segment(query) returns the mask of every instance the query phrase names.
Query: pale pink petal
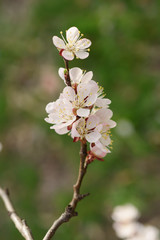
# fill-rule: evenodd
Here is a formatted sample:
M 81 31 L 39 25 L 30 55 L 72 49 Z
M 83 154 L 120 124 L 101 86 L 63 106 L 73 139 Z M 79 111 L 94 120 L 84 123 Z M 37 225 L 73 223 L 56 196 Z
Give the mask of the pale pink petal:
M 89 55 L 89 53 L 84 51 L 76 51 L 75 54 L 77 58 L 84 59 L 88 57 Z
M 64 82 L 66 82 L 64 74 L 65 68 L 59 68 L 58 73 L 62 80 L 63 78 Z
M 92 143 L 96 142 L 100 139 L 101 135 L 98 131 L 94 131 L 90 133 L 85 136 L 87 141 L 91 143 Z
M 99 118 L 98 120 L 98 124 L 95 129 L 99 132 L 101 132 L 104 126 L 102 125 L 104 124 L 99 124 Z
M 108 124 L 110 128 L 114 128 L 117 124 L 116 122 L 112 120 L 108 120 L 107 123 Z
M 74 122 L 75 119 L 71 119 L 73 120 L 70 120 L 65 123 L 58 124 L 50 127 L 52 129 L 61 129 L 70 125 Z
M 52 41 L 53 39 L 53 43 L 57 48 L 64 49 L 65 49 L 65 44 L 63 40 L 56 36 L 53 36 Z
M 89 95 L 90 91 L 90 89 L 87 84 L 84 84 L 80 83 L 77 88 L 77 95 L 80 102 L 84 100 L 84 99 L 88 100 L 86 99 Z
M 107 135 L 105 136 L 102 135 L 101 139 L 100 137 L 100 142 L 105 146 L 109 146 L 107 145 L 111 144 L 111 140 L 108 134 L 108 137 Z
M 118 222 L 114 222 L 113 227 L 113 228 L 115 231 L 117 236 L 122 239 L 129 239 L 127 240 L 131 239 L 142 240 L 147 240 L 147 238 L 142 236 L 142 238 L 137 234 L 139 236 L 136 236 L 137 235 L 136 234 L 139 229 L 139 224 L 138 222 L 130 221 L 132 222 L 127 222 L 127 224 L 120 223 Z M 148 240 L 157 240 L 154 238 L 148 238 Z M 134 237 L 135 235 L 136 237 L 135 239 Z
M 91 90 L 90 92 L 93 93 L 97 93 L 99 89 L 97 82 L 93 81 L 95 80 L 90 80 L 88 83 L 88 85 Z
M 103 108 L 101 109 L 100 109 L 95 113 L 97 117 L 98 116 L 101 121 L 101 122 L 105 123 L 112 117 L 113 113 L 110 109 Z
M 70 51 L 64 50 L 63 52 L 62 50 L 62 55 L 66 60 L 70 60 L 70 61 L 74 59 L 74 54 Z
M 72 81 L 72 82 L 77 83 L 79 83 L 81 79 L 82 75 L 82 73 L 83 73 L 81 69 L 77 67 L 75 67 L 71 69 L 70 68 L 69 73 L 70 77 Z
M 102 151 L 108 153 L 106 152 L 110 152 L 110 150 L 105 147 L 100 141 L 98 141 L 95 143 L 96 147 L 97 147 L 102 150 Z
M 85 49 L 91 46 L 91 41 L 88 39 L 84 38 L 76 42 L 76 44 L 75 44 L 77 49 Z
M 90 110 L 89 109 L 81 108 L 77 110 L 77 115 L 81 117 L 88 117 L 90 112 Z
M 91 145 L 93 144 L 90 144 L 90 147 L 92 153 L 99 158 L 104 158 L 106 155 L 108 153 L 103 151 L 95 145 L 93 148 Z
M 54 111 L 55 107 L 55 102 L 52 102 L 48 103 L 45 109 L 47 113 L 52 113 Z
M 61 117 L 62 116 L 60 116 L 56 113 L 52 113 L 54 114 L 49 114 L 48 118 L 45 118 L 45 121 L 49 123 L 54 124 L 61 123 L 63 121 Z
M 44 119 L 47 123 L 54 124 L 54 121 L 50 118 L 46 118 Z
M 66 127 L 59 129 L 55 129 L 55 132 L 61 135 L 64 134 L 68 133 L 69 131 L 67 127 Z
M 102 99 L 103 98 L 97 98 L 96 102 L 95 103 L 96 106 L 102 108 L 107 108 L 108 106 L 111 102 L 112 101 L 106 98 Z
M 75 97 L 75 92 L 73 88 L 69 86 L 68 86 L 64 88 L 63 93 L 64 98 L 65 98 L 69 101 L 74 101 Z
M 66 32 L 66 38 L 68 42 L 68 43 L 73 44 L 76 42 L 79 37 L 80 33 L 78 29 L 76 27 L 73 27 L 69 28 Z
M 97 98 L 97 95 L 95 94 L 93 94 L 88 97 L 86 103 L 85 101 L 85 106 L 92 106 L 95 102 Z
M 78 129 L 76 129 L 79 123 L 79 119 L 78 121 L 74 122 L 72 126 L 71 135 L 72 138 L 79 137 L 80 137 L 80 135 L 77 130 Z
M 91 80 L 93 76 L 93 73 L 94 72 L 90 71 L 85 74 L 83 76 L 81 80 L 82 83 L 87 83 Z
M 97 127 L 99 123 L 99 118 L 96 116 L 95 115 L 91 115 L 88 119 L 86 124 L 86 128 L 89 129 L 91 129 Z

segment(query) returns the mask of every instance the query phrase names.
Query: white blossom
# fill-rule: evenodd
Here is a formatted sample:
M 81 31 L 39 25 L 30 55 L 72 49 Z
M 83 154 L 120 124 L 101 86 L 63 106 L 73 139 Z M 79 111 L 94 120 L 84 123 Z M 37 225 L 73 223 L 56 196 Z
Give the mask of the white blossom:
M 73 124 L 71 132 L 71 135 L 73 139 L 76 138 L 84 139 L 85 138 L 89 143 L 94 142 L 98 141 L 98 140 L 101 136 L 99 132 L 101 127 L 101 126 L 98 125 L 99 121 L 99 120 L 96 116 L 92 115 L 86 120 L 83 118 L 81 118 L 75 122 Z
M 93 72 L 91 71 L 88 72 L 84 71 L 81 69 L 77 67 L 76 67 L 69 69 L 69 76 L 72 84 L 87 83 L 91 80 L 92 80 L 93 74 Z M 65 72 L 68 71 L 64 68 L 59 68 L 59 71 L 58 72 L 60 77 L 61 77 L 64 81 L 66 85 L 65 76 Z
M 64 134 L 68 132 L 70 132 L 69 131 L 68 127 L 76 120 L 76 116 L 73 113 L 72 109 L 72 104 L 68 101 L 67 100 L 60 97 L 57 101 L 53 102 L 50 102 L 46 107 L 46 111 L 48 114 L 48 118 L 45 118 L 45 121 L 51 124 L 55 124 L 49 128 L 54 129 L 59 134 Z
M 91 41 L 85 38 L 81 39 L 81 37 L 84 35 L 79 33 L 81 32 L 75 27 L 70 27 L 66 32 L 66 41 L 65 38 L 63 36 L 62 31 L 61 33 L 62 39 L 56 36 L 53 36 L 53 42 L 56 47 L 60 50 L 61 55 L 67 60 L 73 60 L 75 55 L 78 58 L 83 59 L 87 58 L 89 55 L 88 51 L 91 44 Z
M 138 210 L 134 205 L 130 204 L 125 204 L 127 205 L 118 206 L 114 208 L 112 215 L 112 219 L 116 222 L 122 223 L 126 223 L 137 219 L 138 217 L 139 219 L 140 214 Z
M 98 91 L 98 95 L 97 99 L 95 103 L 95 106 L 99 108 L 108 108 L 108 106 L 111 102 L 111 100 L 107 98 L 103 98 L 105 97 L 104 91 L 103 93 L 104 89 L 104 88 L 100 86 Z
M 128 238 L 127 239 L 134 236 L 136 233 L 137 235 L 138 230 L 139 232 L 142 227 L 141 224 L 140 224 L 136 222 L 123 223 L 119 223 L 115 222 L 113 225 L 114 231 L 115 229 L 116 235 L 120 238 L 124 239 Z
M 65 87 L 61 96 L 72 104 L 72 107 L 76 115 L 80 117 L 88 117 L 90 113 L 90 108 L 95 102 L 97 98 L 98 86 L 96 82 L 92 80 L 87 83 L 88 84 L 82 83 L 80 83 L 74 90 L 72 87 L 68 86 Z
M 155 227 L 150 225 L 146 226 L 142 225 L 142 227 L 138 230 L 137 234 L 134 234 L 136 235 L 132 237 L 127 239 L 128 240 L 159 240 L 160 238 L 160 233 L 159 229 Z
M 100 108 L 95 114 L 99 119 L 99 123 L 102 126 L 100 132 L 101 136 L 99 140 L 97 142 L 93 143 L 90 144 L 90 148 L 92 153 L 99 158 L 101 158 L 105 157 L 107 153 L 110 153 L 109 145 L 113 144 L 110 138 L 110 129 L 116 126 L 116 124 L 113 120 L 109 119 L 111 118 L 113 114 L 111 110 L 106 108 Z

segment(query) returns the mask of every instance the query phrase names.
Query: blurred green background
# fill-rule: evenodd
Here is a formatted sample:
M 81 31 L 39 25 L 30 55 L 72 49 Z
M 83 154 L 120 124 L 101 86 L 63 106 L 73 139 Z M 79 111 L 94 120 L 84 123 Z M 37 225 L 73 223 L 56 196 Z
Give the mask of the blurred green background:
M 0 185 L 9 188 L 16 209 L 20 216 L 26 219 L 33 232 L 35 239 L 41 239 L 54 220 L 60 215 L 72 197 L 72 186 L 76 179 L 79 160 L 79 143 L 73 143 L 70 137 L 57 135 L 44 120 L 46 116 L 45 107 L 48 102 L 56 100 L 65 85 L 58 76 L 58 68 L 64 66 L 63 62 L 52 42 L 52 36 L 56 35 L 72 26 L 78 27 L 92 42 L 90 57 L 84 60 L 76 60 L 70 63 L 70 67 L 77 66 L 94 72 L 94 79 L 104 86 L 107 97 L 112 100 L 111 108 L 114 113 L 113 119 L 117 122 L 117 126 L 114 130 L 112 138 L 114 141 L 112 154 L 107 155 L 104 162 L 95 161 L 90 165 L 82 187 L 82 193 L 91 192 L 90 196 L 82 201 L 78 207 L 79 217 L 73 219 L 58 230 L 54 239 L 73 240 L 113 240 L 117 239 L 112 229 L 111 213 L 114 206 L 128 202 L 135 204 L 141 210 L 143 223 L 150 223 L 158 227 L 160 226 L 160 116 L 160 1 L 148 0 L 56 0 L 1 0 L 0 5 L 0 121 L 0 141 L 3 145 L 3 150 L 0 154 Z M 0 238 L 7 240 L 22 240 L 21 236 L 14 227 L 5 210 L 2 201 L 0 201 Z

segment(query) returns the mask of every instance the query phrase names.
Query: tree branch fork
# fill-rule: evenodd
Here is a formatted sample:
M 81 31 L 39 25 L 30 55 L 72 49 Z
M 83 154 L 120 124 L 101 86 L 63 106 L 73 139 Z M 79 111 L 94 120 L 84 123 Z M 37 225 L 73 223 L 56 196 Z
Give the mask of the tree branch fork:
M 43 239 L 44 240 L 50 240 L 55 234 L 57 230 L 63 223 L 67 222 L 73 217 L 78 216 L 78 214 L 76 211 L 77 204 L 82 200 L 89 195 L 89 193 L 83 194 L 80 193 L 80 189 L 82 184 L 83 179 L 86 173 L 88 165 L 86 161 L 87 153 L 87 146 L 86 141 L 81 141 L 80 158 L 80 162 L 78 176 L 77 180 L 74 186 L 73 187 L 73 196 L 71 201 L 65 209 L 65 210 L 58 219 L 54 221 L 52 225 L 47 232 Z M 29 240 L 34 240 L 33 236 L 30 229 L 25 220 L 20 218 L 17 214 L 14 208 L 10 199 L 9 192 L 9 191 L 4 189 L 0 187 L 0 197 L 4 203 L 6 209 L 9 214 L 10 219 L 12 220 L 15 226 L 24 239 Z

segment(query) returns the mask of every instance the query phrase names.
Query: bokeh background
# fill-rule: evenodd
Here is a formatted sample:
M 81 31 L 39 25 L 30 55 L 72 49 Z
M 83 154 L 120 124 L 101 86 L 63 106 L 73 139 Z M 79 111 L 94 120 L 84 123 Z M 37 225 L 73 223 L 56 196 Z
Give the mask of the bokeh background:
M 14 205 L 20 216 L 25 218 L 32 229 L 35 239 L 41 239 L 54 220 L 60 215 L 72 197 L 72 186 L 76 179 L 79 160 L 79 143 L 73 143 L 71 138 L 67 136 L 58 136 L 44 120 L 46 116 L 45 107 L 47 103 L 57 99 L 64 86 L 57 72 L 59 67 L 63 67 L 63 62 L 52 42 L 52 36 L 56 35 L 72 26 L 78 27 L 92 42 L 90 57 L 84 60 L 76 60 L 70 63 L 70 67 L 78 66 L 94 73 L 94 79 L 104 86 L 107 97 L 112 100 L 111 108 L 114 113 L 113 119 L 117 122 L 117 126 L 114 130 L 112 138 L 114 141 L 112 154 L 107 155 L 104 162 L 96 161 L 90 165 L 82 187 L 82 193 L 90 192 L 91 196 L 83 200 L 78 207 L 79 217 L 73 219 L 58 230 L 54 239 L 73 240 L 117 240 L 112 228 L 111 212 L 114 206 L 129 202 L 135 204 L 140 210 L 142 214 L 141 221 L 159 227 L 160 221 L 160 91 L 160 1 L 148 0 L 50 0 L 2 0 L 0 8 L 0 141 L 3 145 L 3 149 L 0 155 L 0 185 L 9 188 Z M 22 238 L 14 227 L 7 214 L 2 202 L 0 200 L 0 238 L 7 240 L 21 240 Z

